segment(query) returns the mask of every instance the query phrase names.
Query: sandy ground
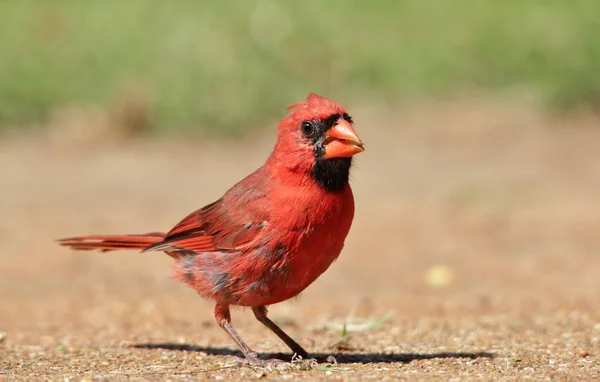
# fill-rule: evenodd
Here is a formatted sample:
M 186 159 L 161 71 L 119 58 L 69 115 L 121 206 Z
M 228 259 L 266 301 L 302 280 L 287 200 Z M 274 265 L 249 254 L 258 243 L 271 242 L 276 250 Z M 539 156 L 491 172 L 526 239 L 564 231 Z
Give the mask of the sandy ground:
M 236 347 L 212 320 L 212 305 L 169 277 L 171 259 L 158 253 L 75 253 L 54 244 L 54 238 L 89 233 L 133 233 L 168 229 L 192 210 L 216 199 L 225 189 L 263 162 L 273 144 L 273 130 L 241 142 L 130 141 L 118 144 L 94 144 L 41 135 L 18 135 L 0 139 L 0 379 L 199 379 L 222 380 L 250 379 L 301 380 L 494 379 L 575 380 L 600 378 L 600 167 L 598 119 L 584 115 L 558 119 L 536 111 L 536 107 L 472 101 L 403 108 L 385 112 L 355 106 L 351 109 L 368 150 L 359 156 L 353 178 L 357 206 L 355 222 L 344 253 L 329 271 L 296 300 L 271 307 L 271 317 L 314 354 L 335 354 L 338 365 L 315 365 L 305 362 L 274 370 L 235 365 Z M 266 357 L 290 358 L 287 348 L 255 320 L 249 311 L 234 311 L 234 323 L 247 340 Z M 342 338 L 342 323 L 366 325 Z M 384 323 L 374 323 L 388 314 L 392 317 Z

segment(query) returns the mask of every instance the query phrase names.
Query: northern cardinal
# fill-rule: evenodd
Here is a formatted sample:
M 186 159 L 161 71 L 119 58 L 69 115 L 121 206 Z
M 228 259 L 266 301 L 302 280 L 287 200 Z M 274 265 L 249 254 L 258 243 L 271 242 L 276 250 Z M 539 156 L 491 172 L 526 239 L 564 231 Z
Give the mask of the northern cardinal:
M 122 250 L 163 251 L 175 260 L 175 277 L 188 285 L 204 297 L 216 301 L 214 315 L 219 326 L 223 328 L 239 347 L 250 364 L 263 365 L 270 361 L 260 359 L 233 328 L 230 316 L 230 305 L 251 307 L 256 318 L 285 342 L 293 352 L 305 359 L 310 357 L 303 348 L 267 317 L 267 306 L 295 297 L 317 279 L 339 257 L 354 216 L 354 199 L 348 180 L 353 155 L 363 151 L 365 147 L 352 126 L 353 121 L 344 108 L 337 103 L 311 92 L 305 101 L 289 107 L 290 112 L 278 125 L 278 137 L 273 151 L 264 165 L 233 186 L 218 200 L 190 214 L 167 233 L 150 233 L 138 235 L 93 235 L 57 240 L 60 244 L 78 250 L 98 250 L 103 251 Z

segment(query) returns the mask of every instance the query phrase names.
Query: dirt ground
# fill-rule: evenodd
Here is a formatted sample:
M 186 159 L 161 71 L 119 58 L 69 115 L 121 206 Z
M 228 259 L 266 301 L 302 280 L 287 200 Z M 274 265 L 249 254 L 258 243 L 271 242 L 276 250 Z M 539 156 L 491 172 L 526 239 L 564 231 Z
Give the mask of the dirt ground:
M 134 233 L 169 229 L 190 211 L 212 201 L 236 181 L 262 163 L 275 139 L 273 129 L 239 142 L 173 140 L 162 143 L 150 140 L 95 143 L 61 134 L 18 134 L 0 139 L 0 379 L 110 379 L 161 380 L 165 379 L 386 380 L 534 379 L 587 380 L 600 378 L 600 189 L 599 120 L 587 114 L 556 118 L 538 111 L 535 106 L 473 100 L 398 108 L 395 112 L 349 105 L 368 150 L 358 157 L 352 181 L 357 205 L 354 225 L 340 259 L 297 300 L 273 306 L 270 316 L 310 351 L 318 355 L 334 354 L 338 365 L 296 363 L 281 369 L 259 369 L 235 364 L 236 347 L 212 319 L 212 305 L 169 277 L 171 259 L 159 253 L 74 253 L 53 243 L 55 238 L 90 233 Z M 249 311 L 234 311 L 234 325 L 263 356 L 290 358 L 287 348 L 255 320 Z M 350 335 L 341 336 L 345 321 Z

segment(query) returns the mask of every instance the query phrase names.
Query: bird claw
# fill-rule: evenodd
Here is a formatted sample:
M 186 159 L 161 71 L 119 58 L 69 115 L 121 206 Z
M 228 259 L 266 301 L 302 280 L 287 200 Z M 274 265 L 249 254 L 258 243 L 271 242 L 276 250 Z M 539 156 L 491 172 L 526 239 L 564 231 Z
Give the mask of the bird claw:
M 305 360 L 310 361 L 317 363 L 329 363 L 333 365 L 337 365 L 337 361 L 336 358 L 332 355 L 315 357 L 311 357 L 311 356 L 307 354 L 306 357 L 297 357 L 295 354 L 292 358 L 292 362 Z
M 304 360 L 308 360 L 317 361 L 307 353 L 305 352 L 300 353 L 296 352 L 294 352 L 292 356 L 291 361 L 292 363 L 296 362 L 300 362 Z
M 337 361 L 335 357 L 333 355 L 329 355 L 327 356 L 323 356 L 316 358 L 309 358 L 318 363 L 328 363 L 333 365 L 337 365 Z

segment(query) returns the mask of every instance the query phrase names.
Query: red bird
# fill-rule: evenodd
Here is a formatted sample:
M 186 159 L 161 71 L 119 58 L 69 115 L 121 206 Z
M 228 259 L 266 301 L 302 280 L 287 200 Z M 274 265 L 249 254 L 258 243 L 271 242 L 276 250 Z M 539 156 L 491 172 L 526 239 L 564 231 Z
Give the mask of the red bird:
M 363 144 L 352 126 L 353 121 L 344 108 L 337 103 L 311 92 L 305 101 L 291 106 L 289 114 L 278 125 L 278 138 L 273 151 L 264 165 L 233 186 L 218 200 L 190 214 L 167 233 L 151 233 L 139 235 L 95 235 L 60 239 L 59 244 L 78 250 L 98 250 L 102 251 L 123 250 L 162 251 L 175 259 L 175 277 L 187 284 L 202 296 L 216 302 L 214 314 L 217 322 L 238 345 L 249 363 L 260 365 L 270 362 L 261 359 L 243 340 L 231 324 L 230 305 L 251 307 L 257 319 L 282 339 L 293 352 L 305 359 L 310 357 L 305 350 L 267 317 L 267 306 L 287 300 L 299 294 L 319 277 L 339 257 L 354 216 L 354 199 L 348 180 L 353 155 L 364 151 Z

